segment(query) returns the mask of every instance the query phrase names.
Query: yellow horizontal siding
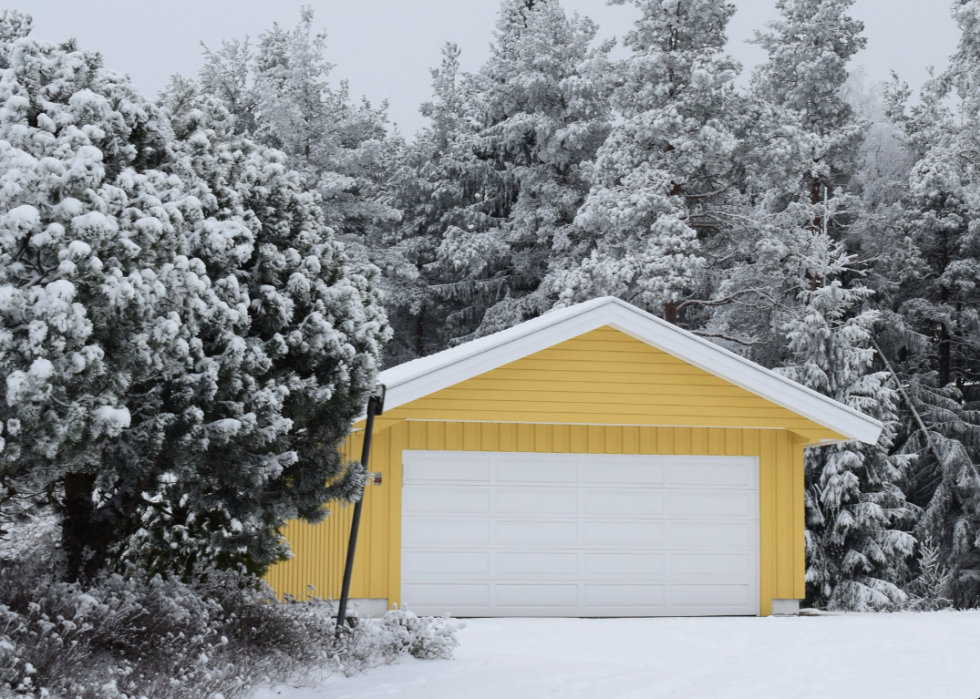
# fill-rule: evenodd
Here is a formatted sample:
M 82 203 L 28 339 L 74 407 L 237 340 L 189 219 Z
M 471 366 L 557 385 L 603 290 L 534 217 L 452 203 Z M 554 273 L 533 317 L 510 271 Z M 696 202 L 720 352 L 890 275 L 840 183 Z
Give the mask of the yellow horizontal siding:
M 400 594 L 401 474 L 403 449 L 613 454 L 758 456 L 760 464 L 761 610 L 768 615 L 772 599 L 804 597 L 803 443 L 840 437 L 809 420 L 612 329 L 604 327 L 387 412 L 377 423 L 370 469 L 383 472 L 384 486 L 367 488 L 351 593 L 352 597 L 385 598 L 397 604 Z M 270 570 L 268 580 L 279 593 L 305 598 L 311 584 L 319 597 L 339 597 L 352 509 L 337 508 L 324 524 L 314 526 L 292 522 L 286 531 L 295 558 Z M 347 447 L 349 455 L 360 456 L 361 436 L 355 433 Z
M 499 422 L 679 425 L 687 426 L 781 428 L 833 438 L 828 431 L 810 420 L 607 326 L 541 351 L 392 410 L 387 417 L 393 419 L 478 421 Z

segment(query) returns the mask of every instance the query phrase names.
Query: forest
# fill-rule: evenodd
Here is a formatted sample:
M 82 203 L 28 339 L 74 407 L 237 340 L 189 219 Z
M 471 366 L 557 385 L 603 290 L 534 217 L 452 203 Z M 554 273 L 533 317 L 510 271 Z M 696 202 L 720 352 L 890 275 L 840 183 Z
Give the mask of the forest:
M 207 557 L 258 572 L 289 554 L 279 531 L 289 518 L 323 519 L 323 502 L 357 498 L 364 467 L 348 468 L 336 453 L 381 369 L 519 324 L 551 310 L 600 296 L 615 296 L 884 422 L 878 445 L 843 444 L 810 450 L 806 463 L 807 605 L 829 609 L 980 607 L 980 173 L 980 0 L 957 0 L 951 12 L 963 33 L 946 67 L 915 93 L 900 79 L 869 86 L 854 62 L 867 41 L 848 0 L 776 0 L 781 19 L 759 28 L 754 40 L 769 57 L 748 75 L 726 52 L 726 27 L 736 8 L 723 0 L 611 0 L 640 10 L 635 26 L 619 40 L 598 41 L 595 22 L 564 10 L 559 0 L 502 0 L 488 59 L 473 73 L 462 70 L 460 46 L 447 43 L 431 72 L 432 98 L 419 107 L 428 125 L 409 138 L 390 125 L 385 107 L 352 96 L 309 7 L 295 24 L 205 47 L 198 76 L 175 76 L 160 94 L 148 100 L 92 50 L 33 39 L 29 16 L 6 12 L 0 22 L 0 205 L 0 364 L 7 388 L 0 453 L 0 528 L 46 506 L 61 512 L 69 579 L 81 579 L 121 560 L 167 571 Z
M 429 124 L 409 140 L 388 127 L 385 109 L 352 99 L 344 82 L 334 88 L 325 35 L 316 35 L 310 11 L 291 29 L 275 26 L 252 42 L 234 38 L 207 54 L 197 82 L 176 81 L 161 100 L 191 91 L 219 104 L 234 132 L 284 152 L 307 186 L 319 192 L 325 218 L 356 262 L 375 269 L 393 335 L 383 353 L 387 367 L 514 325 L 556 308 L 599 296 L 614 295 L 885 422 L 885 433 L 876 446 L 844 445 L 811 450 L 806 464 L 807 572 L 808 605 L 852 610 L 980 605 L 980 322 L 980 183 L 974 159 L 980 148 L 980 1 L 959 0 L 952 10 L 963 35 L 946 68 L 914 94 L 898 75 L 888 84 L 868 85 L 853 63 L 865 44 L 862 24 L 848 15 L 852 0 L 777 0 L 781 18 L 755 34 L 769 58 L 738 86 L 742 67 L 725 53 L 726 25 L 735 8 L 722 0 L 632 0 L 642 15 L 622 41 L 629 54 L 614 61 L 591 20 L 565 12 L 557 0 L 503 0 L 488 60 L 474 73 L 461 70 L 461 47 L 449 43 L 432 75 L 432 99 L 419 107 Z
M 954 0 L 951 11 L 962 35 L 947 64 L 915 92 L 900 77 L 870 85 L 856 64 L 867 41 L 849 0 L 775 0 L 780 17 L 754 35 L 768 59 L 748 73 L 725 50 L 733 5 L 723 0 L 609 0 L 639 10 L 634 28 L 616 40 L 599 40 L 595 22 L 564 10 L 559 0 L 501 0 L 488 59 L 473 72 L 463 70 L 462 47 L 449 43 L 431 72 L 432 97 L 419 107 L 427 125 L 412 136 L 398 132 L 383 105 L 353 97 L 312 9 L 302 8 L 297 24 L 204 47 L 197 76 L 174 75 L 162 92 L 148 98 L 95 48 L 34 37 L 31 16 L 11 10 L 0 14 L 0 509 L 0 696 L 173 699 L 250 697 L 256 687 L 309 680 L 316 673 L 351 675 L 404 657 L 451 658 L 461 623 L 396 609 L 371 623 L 338 626 L 326 601 L 280 600 L 261 576 L 291 553 L 282 531 L 291 519 L 316 524 L 331 514 L 325 505 L 361 499 L 367 467 L 340 452 L 383 370 L 592 298 L 614 296 L 883 422 L 877 445 L 839 444 L 810 449 L 805 461 L 806 606 L 829 611 L 923 611 L 980 606 L 980 0 Z

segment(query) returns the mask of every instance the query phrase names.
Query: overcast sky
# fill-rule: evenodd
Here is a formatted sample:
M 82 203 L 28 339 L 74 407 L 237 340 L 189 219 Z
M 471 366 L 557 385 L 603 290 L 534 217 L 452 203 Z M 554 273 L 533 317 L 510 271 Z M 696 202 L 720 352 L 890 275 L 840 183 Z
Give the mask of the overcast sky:
M 353 95 L 366 95 L 373 103 L 389 100 L 391 118 L 407 136 L 424 124 L 417 107 L 430 96 L 429 68 L 439 65 L 441 45 L 452 40 L 462 47 L 465 69 L 476 70 L 487 55 L 499 0 L 308 0 L 295 3 L 267 0 L 171 0 L 151 3 L 144 0 L 13 0 L 7 4 L 35 16 L 35 36 L 53 41 L 76 37 L 83 48 L 102 51 L 108 67 L 130 73 L 140 90 L 152 97 L 175 71 L 194 76 L 201 65 L 201 41 L 214 48 L 226 37 L 258 36 L 275 21 L 291 27 L 298 21 L 300 3 L 314 7 L 316 27 L 329 32 L 329 60 L 337 66 L 333 78 L 347 78 Z M 855 66 L 863 66 L 871 82 L 889 79 L 891 69 L 915 87 L 927 77 L 926 66 L 943 67 L 957 40 L 958 31 L 949 14 L 949 0 L 856 0 L 852 15 L 865 22 L 868 48 L 856 57 Z M 729 51 L 749 69 L 765 57 L 760 49 L 744 42 L 776 15 L 775 0 L 734 0 L 738 10 L 729 27 Z M 622 37 L 638 13 L 633 6 L 607 6 L 605 0 L 562 0 L 567 9 L 593 18 L 600 26 L 600 35 Z

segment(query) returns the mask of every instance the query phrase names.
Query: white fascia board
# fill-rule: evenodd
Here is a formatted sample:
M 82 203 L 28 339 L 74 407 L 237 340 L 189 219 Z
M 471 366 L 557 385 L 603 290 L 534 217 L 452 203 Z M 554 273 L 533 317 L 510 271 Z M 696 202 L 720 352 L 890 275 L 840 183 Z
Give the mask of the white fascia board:
M 386 386 L 385 410 L 400 406 L 601 327 L 610 326 L 646 344 L 650 345 L 853 440 L 875 444 L 883 428 L 880 422 L 790 380 L 716 345 L 613 297 L 605 297 L 549 313 L 509 329 L 382 372 L 377 380 Z
M 539 317 L 500 332 L 474 340 L 429 356 L 410 361 L 384 371 L 378 379 L 390 389 L 435 372 L 481 354 L 495 350 L 507 344 L 535 334 L 566 321 L 583 315 L 593 308 L 601 307 L 609 303 L 609 298 L 601 298 L 571 307 L 549 312 Z M 549 346 L 541 342 L 542 349 Z
M 785 408 L 850 439 L 870 444 L 876 443 L 883 428 L 882 423 L 870 417 L 744 358 L 636 308 L 618 306 L 609 310 L 610 326 L 729 382 Z
M 597 309 L 586 313 L 565 318 L 536 330 L 532 333 L 517 335 L 508 341 L 484 347 L 480 351 L 463 356 L 448 364 L 444 363 L 409 377 L 402 375 L 391 376 L 388 371 L 381 373 L 379 380 L 387 389 L 385 409 L 396 407 L 438 391 L 576 337 L 605 325 L 605 319 Z M 444 352 L 465 348 L 465 344 Z

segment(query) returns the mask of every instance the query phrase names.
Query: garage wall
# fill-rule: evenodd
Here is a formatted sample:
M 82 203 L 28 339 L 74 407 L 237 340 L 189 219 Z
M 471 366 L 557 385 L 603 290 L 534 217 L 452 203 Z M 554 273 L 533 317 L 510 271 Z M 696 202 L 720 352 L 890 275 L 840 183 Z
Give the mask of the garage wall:
M 401 421 L 375 431 L 370 469 L 384 473 L 384 485 L 367 488 L 351 594 L 355 598 L 386 598 L 391 602 L 400 602 L 401 453 L 403 449 L 426 450 L 540 452 L 607 454 L 652 454 L 758 456 L 760 461 L 760 511 L 761 553 L 760 606 L 762 615 L 770 614 L 772 599 L 805 597 L 804 568 L 803 440 L 787 430 L 685 427 L 647 427 Z M 295 555 L 292 560 L 272 568 L 266 578 L 279 593 L 306 599 L 309 584 L 315 585 L 317 597 L 339 598 L 352 508 L 337 508 L 325 523 L 314 527 L 294 521 L 285 532 Z M 356 434 L 351 444 L 353 454 L 360 454 L 361 439 Z
M 392 417 L 413 420 L 452 420 L 466 422 L 534 423 L 541 422 L 598 425 L 670 425 L 788 429 L 810 436 L 811 441 L 842 438 L 828 429 L 723 379 L 612 328 L 606 326 L 558 344 L 400 406 L 391 411 Z

